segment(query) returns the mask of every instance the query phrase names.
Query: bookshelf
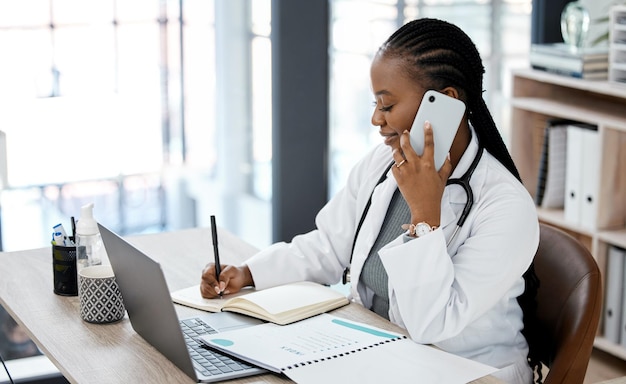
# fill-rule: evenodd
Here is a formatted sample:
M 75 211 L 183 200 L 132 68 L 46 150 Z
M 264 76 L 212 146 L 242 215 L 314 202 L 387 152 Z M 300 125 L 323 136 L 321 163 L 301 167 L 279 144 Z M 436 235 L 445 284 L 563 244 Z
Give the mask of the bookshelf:
M 597 261 L 602 272 L 606 277 L 606 255 L 610 245 L 626 248 L 626 87 L 607 81 L 589 81 L 528 69 L 513 72 L 513 93 L 511 103 L 511 140 L 510 149 L 524 183 L 531 195 L 535 196 L 545 126 L 547 121 L 554 118 L 570 119 L 598 126 L 600 159 L 599 180 L 597 187 L 596 218 L 591 228 L 583 227 L 576 223 L 566 220 L 563 209 L 547 209 L 537 208 L 540 221 L 559 227 L 580 240 L 590 251 Z M 603 325 L 601 321 L 594 347 L 626 360 L 626 348 L 603 337 Z

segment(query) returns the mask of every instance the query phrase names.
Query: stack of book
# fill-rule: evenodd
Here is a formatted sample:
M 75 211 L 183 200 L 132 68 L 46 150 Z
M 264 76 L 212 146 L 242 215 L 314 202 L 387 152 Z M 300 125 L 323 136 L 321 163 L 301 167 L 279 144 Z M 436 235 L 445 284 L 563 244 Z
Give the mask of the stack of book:
M 532 68 L 578 78 L 594 80 L 603 80 L 608 78 L 608 47 L 592 47 L 578 48 L 562 43 L 549 43 L 547 44 L 532 44 L 529 57 L 530 59 L 530 64 Z

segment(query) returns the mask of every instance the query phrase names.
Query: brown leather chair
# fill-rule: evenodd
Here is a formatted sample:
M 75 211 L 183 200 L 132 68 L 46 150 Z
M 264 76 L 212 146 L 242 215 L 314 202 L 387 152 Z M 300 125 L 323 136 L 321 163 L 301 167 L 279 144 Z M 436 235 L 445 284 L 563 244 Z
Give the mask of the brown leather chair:
M 601 275 L 597 263 L 587 249 L 577 240 L 562 230 L 541 223 L 539 247 L 534 260 L 535 272 L 540 282 L 537 292 L 536 318 L 538 327 L 529 338 L 529 344 L 532 351 L 536 352 L 541 362 L 550 369 L 544 380 L 545 384 L 565 383 L 570 384 L 583 383 L 600 317 L 602 304 L 602 294 Z

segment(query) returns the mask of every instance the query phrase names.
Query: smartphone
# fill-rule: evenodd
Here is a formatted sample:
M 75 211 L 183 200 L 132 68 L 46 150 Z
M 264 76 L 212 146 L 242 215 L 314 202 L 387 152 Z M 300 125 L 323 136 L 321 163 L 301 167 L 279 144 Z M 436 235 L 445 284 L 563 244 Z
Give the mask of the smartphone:
M 429 121 L 432 125 L 434 144 L 434 156 L 435 166 L 438 171 L 441 168 L 450 150 L 453 141 L 460 124 L 466 108 L 465 104 L 461 100 L 454 98 L 433 90 L 427 90 L 424 95 L 413 123 L 410 132 L 411 144 L 416 153 L 421 156 L 424 150 L 424 125 L 425 121 Z

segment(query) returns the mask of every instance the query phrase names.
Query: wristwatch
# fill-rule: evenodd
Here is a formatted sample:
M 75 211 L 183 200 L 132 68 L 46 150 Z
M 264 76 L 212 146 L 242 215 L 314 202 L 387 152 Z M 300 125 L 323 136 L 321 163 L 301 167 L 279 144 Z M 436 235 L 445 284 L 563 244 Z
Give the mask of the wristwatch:
M 420 222 L 416 224 L 411 224 L 409 228 L 409 235 L 413 237 L 420 237 L 425 235 L 437 229 L 439 227 L 435 226 L 432 226 L 425 222 Z

